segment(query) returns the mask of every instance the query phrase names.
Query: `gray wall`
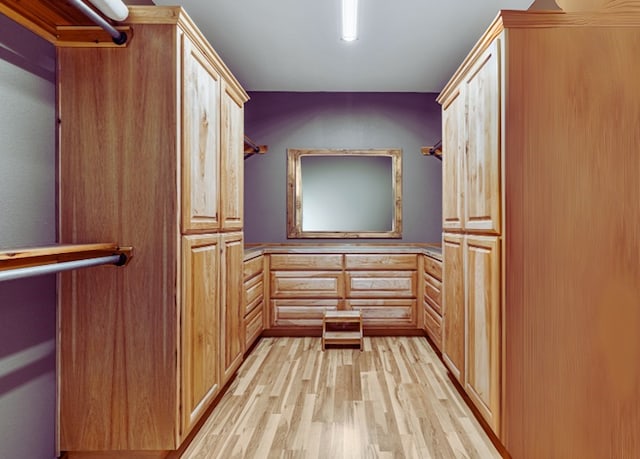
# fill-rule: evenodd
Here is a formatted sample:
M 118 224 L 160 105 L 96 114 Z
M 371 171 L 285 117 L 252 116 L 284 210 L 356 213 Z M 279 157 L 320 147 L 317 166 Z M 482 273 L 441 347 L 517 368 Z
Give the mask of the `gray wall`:
M 55 243 L 56 239 L 55 210 L 55 52 L 53 46 L 0 14 L 0 248 L 7 248 Z M 56 294 L 55 275 L 35 278 L 0 282 L 0 458 L 50 459 L 56 456 L 55 435 L 55 334 Z
M 403 155 L 403 238 L 390 240 L 378 239 L 374 241 L 407 242 L 436 242 L 441 240 L 441 162 L 433 157 L 425 157 L 420 152 L 420 146 L 431 145 L 441 139 L 441 121 L 440 106 L 435 102 L 436 94 L 430 93 L 324 93 L 250 92 L 250 99 L 245 108 L 245 133 L 259 144 L 267 144 L 270 150 L 264 155 L 255 155 L 245 160 L 245 238 L 247 243 L 268 242 L 318 242 L 310 239 L 286 240 L 286 148 L 338 148 L 351 149 L 374 148 L 402 148 Z M 355 242 L 351 240 L 333 239 L 332 242 Z

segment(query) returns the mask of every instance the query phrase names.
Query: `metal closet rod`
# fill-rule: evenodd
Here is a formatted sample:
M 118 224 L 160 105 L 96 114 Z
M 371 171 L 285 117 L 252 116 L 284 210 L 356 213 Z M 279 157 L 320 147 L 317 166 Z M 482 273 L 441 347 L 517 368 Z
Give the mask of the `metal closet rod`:
M 122 45 L 126 43 L 127 39 L 126 33 L 118 30 L 92 9 L 81 0 L 67 0 L 73 5 L 109 34 L 112 38 L 114 43 L 118 45 Z
M 116 254 L 107 256 L 78 260 L 69 261 L 29 267 L 11 269 L 0 271 L 0 281 L 5 281 L 41 275 L 56 273 L 75 269 L 95 266 L 107 264 L 113 264 L 119 266 L 123 266 L 127 260 L 126 254 Z

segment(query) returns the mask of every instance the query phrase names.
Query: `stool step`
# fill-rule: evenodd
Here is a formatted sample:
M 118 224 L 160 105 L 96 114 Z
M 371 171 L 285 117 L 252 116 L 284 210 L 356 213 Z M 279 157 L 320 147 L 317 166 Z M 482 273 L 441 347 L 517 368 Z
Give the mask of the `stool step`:
M 346 311 L 342 310 L 334 310 L 330 311 L 325 311 L 323 318 L 322 349 L 324 352 L 326 344 L 358 344 L 361 351 L 363 347 L 363 339 L 362 316 L 360 311 L 356 311 L 350 310 Z

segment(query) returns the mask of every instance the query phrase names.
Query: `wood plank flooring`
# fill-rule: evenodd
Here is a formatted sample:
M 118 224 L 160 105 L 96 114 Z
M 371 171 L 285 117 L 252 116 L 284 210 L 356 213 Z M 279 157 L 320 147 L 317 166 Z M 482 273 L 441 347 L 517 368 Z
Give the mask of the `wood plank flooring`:
M 332 348 L 322 352 L 320 338 L 263 338 L 243 364 L 232 384 L 183 455 L 183 459 L 279 458 L 295 459 L 426 458 L 499 458 L 499 455 L 447 377 L 445 368 L 425 339 L 420 337 L 366 337 L 363 352 L 356 349 Z

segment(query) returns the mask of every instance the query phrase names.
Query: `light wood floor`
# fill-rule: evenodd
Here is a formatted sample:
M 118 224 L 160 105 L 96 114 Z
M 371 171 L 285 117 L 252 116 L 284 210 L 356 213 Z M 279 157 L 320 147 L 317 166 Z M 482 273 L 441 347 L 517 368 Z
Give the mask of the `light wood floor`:
M 364 350 L 350 349 L 332 349 L 322 352 L 320 338 L 263 338 L 241 367 L 235 380 L 183 455 L 182 459 L 245 458 L 354 459 L 367 458 L 499 458 L 499 455 L 447 377 L 445 368 L 425 339 L 418 337 L 365 337 Z

